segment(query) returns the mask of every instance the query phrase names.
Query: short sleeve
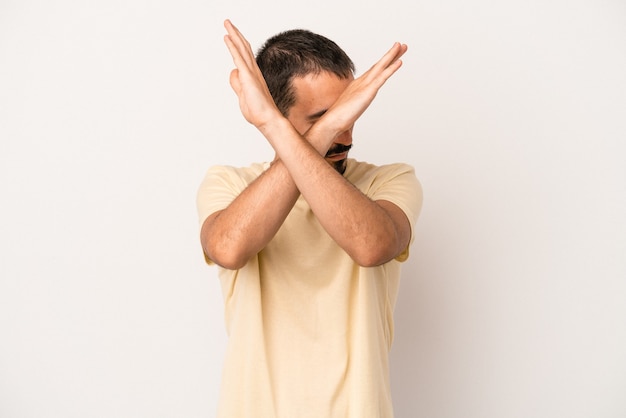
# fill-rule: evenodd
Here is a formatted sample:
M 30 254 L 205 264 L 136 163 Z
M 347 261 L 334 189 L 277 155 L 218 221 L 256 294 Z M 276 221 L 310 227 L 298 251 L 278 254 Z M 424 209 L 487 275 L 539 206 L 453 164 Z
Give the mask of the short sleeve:
M 400 208 L 406 215 L 411 227 L 411 236 L 408 247 L 395 258 L 399 261 L 405 261 L 409 255 L 409 247 L 414 240 L 414 228 L 421 210 L 423 197 L 421 185 L 416 176 L 414 168 L 408 164 L 398 163 L 377 167 L 366 177 L 370 180 L 363 186 L 367 189 L 362 191 L 373 200 L 383 200 L 391 202 Z
M 237 168 L 229 166 L 212 166 L 206 173 L 197 193 L 197 208 L 200 226 L 208 216 L 220 210 L 224 209 L 264 171 L 268 168 L 269 164 L 265 163 L 261 163 L 243 168 Z
M 238 168 L 227 166 L 212 166 L 206 173 L 197 193 L 196 202 L 200 227 L 209 216 L 214 213 L 227 208 L 234 199 L 267 168 L 268 164 L 256 164 L 252 166 L 244 168 Z M 209 264 L 213 264 L 209 259 L 205 258 Z

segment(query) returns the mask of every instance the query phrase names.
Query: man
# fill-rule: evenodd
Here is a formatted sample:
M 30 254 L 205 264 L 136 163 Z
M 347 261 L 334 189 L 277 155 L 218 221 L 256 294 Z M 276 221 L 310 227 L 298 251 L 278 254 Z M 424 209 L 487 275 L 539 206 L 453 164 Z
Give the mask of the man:
M 352 127 L 385 82 L 401 65 L 400 59 L 408 47 L 397 42 L 372 68 L 355 80 L 353 62 L 333 41 L 305 30 L 286 31 L 269 39 L 255 57 L 249 44 L 235 26 L 227 19 L 225 41 L 236 67 L 230 75 L 230 83 L 238 97 L 241 111 L 246 120 L 257 127 L 276 152 L 274 161 L 243 168 L 211 167 L 197 193 L 202 245 L 208 264 L 217 263 L 225 302 L 225 314 L 229 340 L 224 367 L 218 416 L 232 418 L 388 418 L 393 416 L 388 371 L 388 356 L 393 334 L 393 310 L 398 289 L 400 263 L 406 259 L 414 225 L 421 207 L 421 188 L 410 166 L 403 164 L 376 166 L 346 158 L 352 143 Z

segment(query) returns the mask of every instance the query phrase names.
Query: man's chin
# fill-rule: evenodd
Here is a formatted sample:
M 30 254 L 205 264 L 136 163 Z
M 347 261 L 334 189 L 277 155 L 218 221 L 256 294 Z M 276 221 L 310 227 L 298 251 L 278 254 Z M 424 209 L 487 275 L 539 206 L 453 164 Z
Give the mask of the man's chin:
M 345 173 L 347 166 L 347 159 L 341 159 L 343 160 L 332 161 L 330 162 L 331 166 L 342 175 Z

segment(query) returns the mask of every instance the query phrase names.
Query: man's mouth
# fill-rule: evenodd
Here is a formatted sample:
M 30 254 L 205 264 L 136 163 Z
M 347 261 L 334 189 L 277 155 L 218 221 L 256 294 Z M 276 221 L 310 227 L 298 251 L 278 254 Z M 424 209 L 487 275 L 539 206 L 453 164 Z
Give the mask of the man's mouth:
M 337 144 L 327 151 L 325 158 L 335 160 L 345 159 L 347 156 L 348 151 L 352 148 L 352 144 L 348 145 Z
M 338 161 L 347 158 L 348 153 L 347 152 L 343 152 L 343 153 L 329 155 L 325 157 L 325 159 L 333 161 Z

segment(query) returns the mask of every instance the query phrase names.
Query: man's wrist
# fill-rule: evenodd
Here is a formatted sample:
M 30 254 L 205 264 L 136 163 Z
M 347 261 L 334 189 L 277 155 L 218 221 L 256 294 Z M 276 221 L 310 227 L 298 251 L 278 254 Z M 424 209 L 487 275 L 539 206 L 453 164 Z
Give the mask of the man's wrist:
M 280 135 L 281 136 L 293 129 L 295 133 L 295 129 L 289 120 L 282 115 L 283 114 L 278 113 L 278 115 L 270 119 L 266 122 L 256 127 L 259 129 L 259 130 L 273 146 L 274 144 L 274 138 Z
M 326 153 L 340 133 L 322 120 L 320 119 L 306 132 L 305 137 L 311 144 L 321 155 L 325 155 Z

